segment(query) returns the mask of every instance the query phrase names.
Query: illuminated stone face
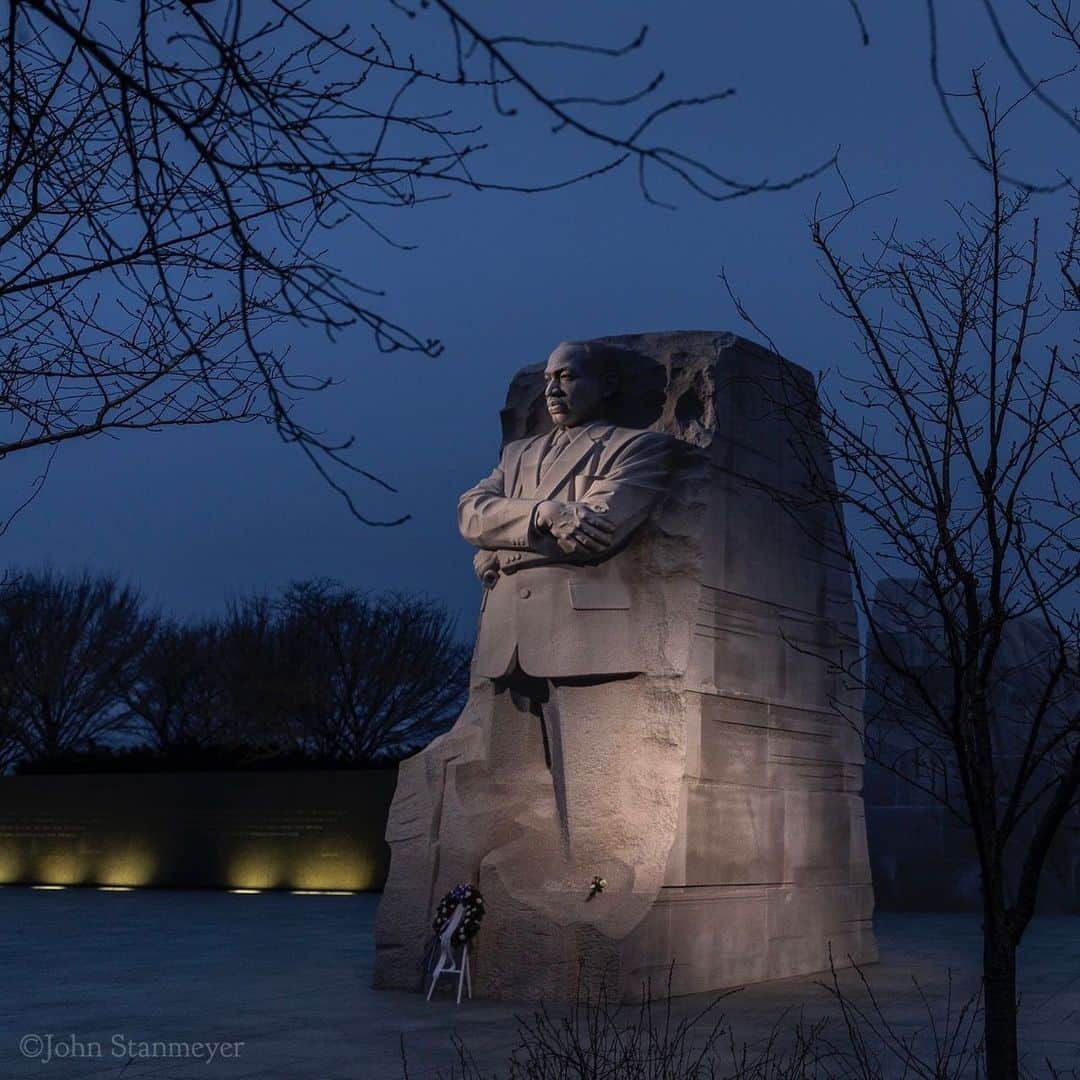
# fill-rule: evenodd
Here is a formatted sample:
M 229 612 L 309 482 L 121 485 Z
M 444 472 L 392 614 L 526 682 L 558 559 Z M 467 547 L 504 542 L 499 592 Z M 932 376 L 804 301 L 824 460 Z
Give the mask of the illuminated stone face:
M 607 375 L 589 355 L 588 347 L 580 344 L 562 343 L 554 350 L 548 360 L 543 374 L 545 403 L 552 422 L 556 427 L 573 428 L 602 417 L 617 386 L 612 375 Z

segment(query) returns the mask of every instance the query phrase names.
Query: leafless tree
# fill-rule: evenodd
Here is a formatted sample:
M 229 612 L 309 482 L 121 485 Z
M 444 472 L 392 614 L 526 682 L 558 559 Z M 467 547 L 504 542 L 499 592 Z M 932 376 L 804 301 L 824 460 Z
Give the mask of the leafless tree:
M 861 205 L 813 220 L 812 236 L 835 291 L 831 306 L 852 325 L 862 370 L 812 399 L 794 379 L 777 396 L 778 405 L 803 417 L 792 447 L 811 479 L 804 500 L 791 503 L 795 523 L 808 505 L 829 507 L 850 569 L 873 663 L 880 724 L 867 746 L 868 757 L 941 804 L 969 832 L 978 856 L 983 904 L 983 961 L 987 1070 L 991 1080 L 1018 1076 L 1016 958 L 1056 833 L 1080 802 L 1080 625 L 1076 597 L 1080 574 L 1080 344 L 1076 321 L 1080 308 L 1080 202 L 1073 191 L 1064 249 L 1047 259 L 1031 192 L 1006 183 L 1002 126 L 1011 111 L 989 99 L 976 72 L 969 100 L 982 122 L 988 191 L 984 204 L 956 206 L 957 232 L 951 241 L 904 242 L 893 229 L 870 257 L 852 263 L 842 254 L 836 234 Z M 866 654 L 853 647 L 846 668 L 850 682 L 864 686 Z M 1018 672 L 1007 645 L 1020 637 L 1036 642 Z M 1023 696 L 1001 692 L 1008 682 L 1027 688 Z M 824 438 L 832 454 L 819 453 Z
M 1080 113 L 1068 99 L 1068 90 L 1061 85 L 1074 85 L 1077 72 L 1075 60 L 1080 57 L 1080 8 L 1074 9 L 1073 0 L 1026 0 L 1025 4 L 1005 5 L 993 0 L 973 0 L 971 7 L 981 11 L 1010 70 L 1025 94 L 1055 121 L 1065 151 L 1056 174 L 1043 177 L 1011 172 L 999 160 L 996 164 L 984 151 L 981 130 L 970 130 L 958 108 L 957 95 L 949 90 L 943 70 L 943 49 L 939 33 L 939 0 L 926 0 L 931 78 L 940 106 L 952 132 L 972 160 L 989 173 L 995 171 L 999 177 L 1028 192 L 1044 194 L 1073 187 L 1077 180 L 1074 165 L 1080 132 Z M 1049 31 L 1051 38 L 1063 44 L 1062 56 L 1072 55 L 1073 61 L 1060 70 L 1047 72 L 1034 69 L 1022 54 L 1024 50 L 1016 42 L 1015 25 L 1011 28 L 1005 13 L 1012 16 L 1023 7 L 1030 18 Z
M 455 639 L 455 624 L 441 605 L 423 598 L 393 595 L 372 596 L 328 582 L 308 582 L 291 586 L 280 600 L 283 624 L 298 653 L 307 659 L 300 677 L 307 676 L 301 699 L 306 705 L 296 727 L 301 741 L 318 753 L 361 762 L 414 751 L 448 728 L 464 702 L 468 685 L 469 650 Z
M 21 758 L 23 751 L 20 726 L 16 720 L 11 707 L 14 686 L 9 676 L 10 660 L 0 654 L 0 775 L 2 775 Z M 10 587 L 10 575 L 5 575 L 0 584 L 0 604 Z
M 213 684 L 215 715 L 210 725 L 217 746 L 244 748 L 266 756 L 275 756 L 291 743 L 295 715 L 309 707 L 303 696 L 310 689 L 305 666 L 312 658 L 298 653 L 296 644 L 284 630 L 278 606 L 273 597 L 266 593 L 233 600 L 216 628 L 215 654 L 207 673 Z
M 23 754 L 23 742 L 20 736 L 21 732 L 12 715 L 7 703 L 7 683 L 0 685 L 0 775 L 4 774 L 10 768 L 19 761 Z
M 108 577 L 85 574 L 68 579 L 48 570 L 19 574 L 0 599 L 0 694 L 6 721 L 27 757 L 48 757 L 84 748 L 122 728 L 124 717 L 117 695 L 135 679 L 140 658 L 153 630 L 153 619 L 144 613 L 137 594 Z
M 470 652 L 454 638 L 455 625 L 442 606 L 427 599 L 395 595 L 371 596 L 329 581 L 297 583 L 280 593 L 255 595 L 233 601 L 222 618 L 187 625 L 143 613 L 137 596 L 108 577 L 66 577 L 47 571 L 22 574 L 0 599 L 0 767 L 23 757 L 46 757 L 134 739 L 165 755 L 173 751 L 221 751 L 254 762 L 296 753 L 357 764 L 392 759 L 416 750 L 449 726 L 465 700 Z
M 229 741 L 223 728 L 221 703 L 222 689 L 219 667 L 222 634 L 218 625 L 211 621 L 189 625 L 162 619 L 139 659 L 136 677 L 117 691 L 130 722 L 131 734 L 159 752 L 190 746 L 213 747 Z
M 645 31 L 621 48 L 490 33 L 445 0 L 387 1 L 384 25 L 352 29 L 328 0 L 269 0 L 265 3 L 146 0 L 126 6 L 94 0 L 8 0 L 2 42 L 0 174 L 0 458 L 109 432 L 261 419 L 272 423 L 369 524 L 354 502 L 353 479 L 385 485 L 353 460 L 348 439 L 335 441 L 306 425 L 293 408 L 301 395 L 330 386 L 327 370 L 300 371 L 270 329 L 286 322 L 320 331 L 331 339 L 353 324 L 367 329 L 377 350 L 437 355 L 441 344 L 383 316 L 376 282 L 354 280 L 337 268 L 326 248 L 350 225 L 368 243 L 398 246 L 388 232 L 391 213 L 446 197 L 458 188 L 538 192 L 633 166 L 645 197 L 657 202 L 678 186 L 712 202 L 788 187 L 802 179 L 742 182 L 662 141 L 655 133 L 673 114 L 727 99 L 731 90 L 660 102 L 662 74 L 640 87 L 598 87 L 576 97 L 559 89 L 567 63 L 588 63 L 596 83 L 607 83 L 602 67 L 642 49 Z M 574 137 L 583 149 L 582 171 L 520 186 L 486 174 L 479 122 L 484 109 Z M 421 63 L 412 37 L 414 26 L 434 20 L 442 24 L 446 54 Z

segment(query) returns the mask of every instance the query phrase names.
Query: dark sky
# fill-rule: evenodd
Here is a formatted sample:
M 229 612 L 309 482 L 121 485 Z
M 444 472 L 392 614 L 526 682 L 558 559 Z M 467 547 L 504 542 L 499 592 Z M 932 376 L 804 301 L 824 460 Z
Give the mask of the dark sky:
M 360 328 L 335 343 L 282 329 L 300 368 L 333 373 L 342 384 L 303 405 L 304 416 L 333 433 L 356 434 L 357 461 L 400 489 L 393 498 L 358 486 L 360 506 L 375 515 L 413 514 L 410 522 L 390 530 L 361 526 L 297 454 L 261 425 L 103 438 L 63 447 L 43 492 L 0 540 L 5 564 L 109 571 L 138 585 L 149 600 L 184 616 L 218 610 L 228 596 L 324 575 L 366 588 L 423 591 L 445 601 L 470 632 L 478 597 L 467 547 L 456 534 L 456 496 L 493 467 L 498 445 L 498 413 L 509 377 L 522 364 L 541 361 L 560 339 L 668 329 L 729 329 L 744 333 L 717 277 L 722 266 L 788 357 L 818 371 L 852 363 L 850 331 L 820 300 L 827 284 L 810 246 L 807 223 L 816 198 L 838 207 L 844 196 L 835 176 L 787 192 L 718 205 L 668 187 L 677 211 L 648 206 L 631 169 L 566 190 L 537 196 L 467 193 L 385 220 L 395 238 L 418 249 L 398 252 L 358 229 L 343 228 L 334 257 L 358 279 L 386 291 L 385 313 L 446 344 L 440 359 L 380 354 Z M 882 0 L 863 3 L 872 43 L 863 48 L 847 0 L 728 3 L 562 2 L 519 7 L 463 0 L 462 9 L 490 30 L 615 43 L 629 40 L 643 21 L 652 24 L 647 47 L 625 66 L 574 67 L 554 53 L 534 55 L 529 69 L 552 90 L 589 85 L 626 90 L 639 74 L 665 69 L 668 94 L 684 95 L 734 87 L 738 94 L 727 102 L 683 116 L 663 130 L 666 140 L 746 179 L 784 177 L 827 159 L 838 145 L 846 177 L 858 196 L 896 189 L 848 226 L 843 238 L 853 256 L 895 219 L 909 236 L 950 231 L 948 202 L 982 197 L 986 181 L 950 134 L 930 86 L 925 5 Z M 553 137 L 527 108 L 515 119 L 484 115 L 487 177 L 550 181 L 599 161 L 595 152 L 570 136 Z M 951 85 L 962 90 L 971 65 L 984 62 L 986 82 L 1016 87 L 978 0 L 949 0 L 942 30 L 944 69 Z M 1036 177 L 1051 176 L 1071 142 L 1066 128 L 1037 109 L 1011 130 L 1015 155 Z M 400 48 L 445 56 L 445 28 L 430 13 L 410 23 L 387 5 L 363 5 Z M 1017 43 L 1033 70 L 1065 68 L 1069 57 L 1010 0 Z M 4 506 L 18 503 L 43 457 L 4 464 Z M 1046 200 L 1048 229 L 1061 206 Z

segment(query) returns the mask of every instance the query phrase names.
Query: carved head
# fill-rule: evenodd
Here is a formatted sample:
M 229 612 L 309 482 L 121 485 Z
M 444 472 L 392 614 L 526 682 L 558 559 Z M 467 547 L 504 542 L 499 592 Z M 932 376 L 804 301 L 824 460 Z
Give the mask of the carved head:
M 544 370 L 545 400 L 550 417 L 557 427 L 574 427 L 606 416 L 619 387 L 618 369 L 614 352 L 606 346 L 592 343 L 564 342 L 557 346 L 548 359 Z

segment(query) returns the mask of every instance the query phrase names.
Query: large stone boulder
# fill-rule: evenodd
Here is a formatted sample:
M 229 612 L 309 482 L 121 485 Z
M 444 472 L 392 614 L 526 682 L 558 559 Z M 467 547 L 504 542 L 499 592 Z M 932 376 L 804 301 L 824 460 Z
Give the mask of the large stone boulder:
M 679 459 L 667 498 L 631 541 L 635 609 L 652 652 L 649 674 L 594 687 L 600 706 L 567 759 L 567 784 L 578 774 L 593 779 L 592 829 L 583 828 L 589 862 L 560 860 L 551 780 L 539 729 L 496 692 L 490 679 L 474 677 L 468 703 L 453 729 L 402 766 L 387 833 L 393 859 L 376 926 L 376 986 L 420 989 L 422 959 L 438 898 L 460 881 L 477 883 L 488 911 L 473 950 L 477 994 L 510 999 L 570 999 L 580 977 L 599 979 L 625 1000 L 639 997 L 647 983 L 689 993 L 827 969 L 830 951 L 838 964 L 876 960 L 861 787 L 863 765 L 859 703 L 839 673 L 857 634 L 849 578 L 837 553 L 838 537 L 827 509 L 807 495 L 806 453 L 824 461 L 811 374 L 748 341 L 720 332 L 674 332 L 601 339 L 622 351 L 618 424 L 666 433 L 678 441 Z M 540 365 L 529 365 L 513 377 L 502 416 L 504 444 L 548 429 Z M 605 892 L 589 897 L 590 870 L 608 881 Z

